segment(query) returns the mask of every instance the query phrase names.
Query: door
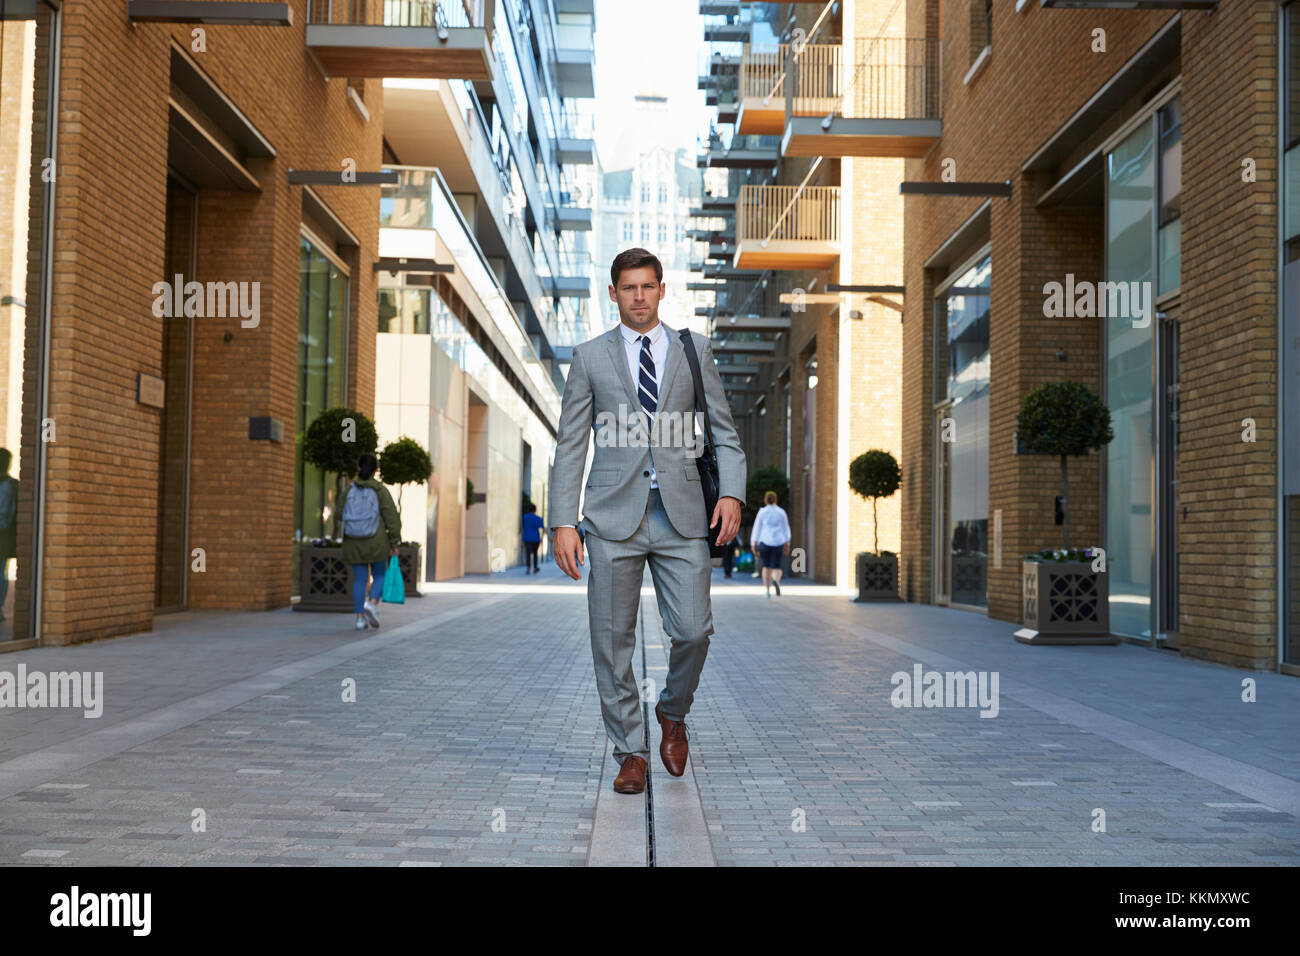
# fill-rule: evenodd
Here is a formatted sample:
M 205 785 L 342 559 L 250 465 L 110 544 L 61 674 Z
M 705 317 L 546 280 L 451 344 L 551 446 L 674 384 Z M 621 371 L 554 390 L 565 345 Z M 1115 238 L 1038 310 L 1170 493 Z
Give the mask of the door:
M 802 477 L 803 499 L 803 538 L 805 573 L 810 577 L 815 577 L 814 549 L 813 545 L 816 538 L 815 524 L 816 474 L 816 412 L 817 360 L 815 354 L 805 363 L 805 374 L 806 382 L 803 399 L 803 460 Z
M 1178 444 L 1179 342 L 1179 325 L 1173 317 L 1159 313 L 1159 346 L 1157 360 L 1160 402 L 1157 473 L 1159 488 L 1159 508 L 1157 516 L 1157 633 L 1160 646 L 1172 649 L 1178 648 L 1178 540 L 1177 529 L 1181 514 L 1178 496 L 1177 461 Z
M 187 573 L 190 561 L 188 546 L 188 522 L 193 318 L 182 314 L 162 318 L 162 346 L 163 407 L 160 412 L 156 561 L 156 606 L 160 609 L 177 609 L 185 606 Z M 168 178 L 165 229 L 165 280 L 172 283 L 179 274 L 184 284 L 195 277 L 197 194 L 179 180 Z
M 934 414 L 933 487 L 934 503 L 932 533 L 932 553 L 933 599 L 936 604 L 949 604 L 951 599 L 951 443 L 947 438 L 951 417 L 951 402 L 945 402 L 936 407 Z

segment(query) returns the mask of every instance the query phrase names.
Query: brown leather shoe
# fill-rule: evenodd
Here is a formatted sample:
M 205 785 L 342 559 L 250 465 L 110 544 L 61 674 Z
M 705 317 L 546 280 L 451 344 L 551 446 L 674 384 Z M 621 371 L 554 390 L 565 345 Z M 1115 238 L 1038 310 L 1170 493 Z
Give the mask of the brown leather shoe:
M 624 760 L 613 784 L 613 788 L 616 792 L 634 794 L 643 792 L 645 787 L 647 767 L 644 759 L 638 756 L 631 755 Z
M 658 702 L 654 712 L 660 724 L 662 733 L 659 751 L 664 766 L 670 775 L 681 777 L 684 773 L 688 757 L 688 742 L 685 721 L 675 721 L 663 718 Z

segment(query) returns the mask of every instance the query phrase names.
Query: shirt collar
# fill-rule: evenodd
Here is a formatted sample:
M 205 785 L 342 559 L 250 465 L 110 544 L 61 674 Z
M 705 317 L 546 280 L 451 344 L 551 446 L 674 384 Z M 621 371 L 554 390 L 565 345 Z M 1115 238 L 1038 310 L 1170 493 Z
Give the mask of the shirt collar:
M 641 335 L 627 326 L 625 323 L 619 322 L 619 328 L 625 342 L 630 345 L 638 343 Z M 657 345 L 665 333 L 662 321 L 660 321 L 648 335 L 652 346 Z

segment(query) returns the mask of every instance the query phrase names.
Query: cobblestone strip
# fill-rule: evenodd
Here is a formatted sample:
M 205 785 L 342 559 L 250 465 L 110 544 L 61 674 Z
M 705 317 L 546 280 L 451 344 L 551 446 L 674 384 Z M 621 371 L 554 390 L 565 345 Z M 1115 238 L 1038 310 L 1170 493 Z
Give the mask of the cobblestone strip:
M 618 794 L 611 788 L 621 766 L 613 756 L 612 745 L 604 735 L 602 722 L 602 734 L 605 740 L 604 759 L 597 798 L 590 850 L 587 862 L 589 866 L 607 866 L 646 867 L 648 858 L 647 805 L 647 791 L 640 794 Z M 642 658 L 641 645 L 643 630 L 639 620 L 636 631 L 638 644 L 633 656 L 634 668 L 639 670 Z M 589 638 L 589 629 L 583 626 L 582 631 Z M 594 673 L 591 678 L 594 685 Z
M 672 777 L 663 766 L 658 749 L 662 734 L 658 721 L 654 719 L 652 699 L 650 727 L 650 760 L 654 777 L 655 852 L 657 867 L 716 866 L 695 774 L 694 759 L 695 741 L 691 739 L 692 752 L 685 772 L 681 778 Z M 656 681 L 656 692 L 662 688 L 667 671 L 672 638 L 665 632 L 654 596 L 642 596 L 641 612 L 647 652 L 647 674 Z M 692 717 L 687 716 L 688 729 L 693 725 Z M 706 658 L 705 673 L 710 666 Z M 701 698 L 697 691 L 696 702 Z

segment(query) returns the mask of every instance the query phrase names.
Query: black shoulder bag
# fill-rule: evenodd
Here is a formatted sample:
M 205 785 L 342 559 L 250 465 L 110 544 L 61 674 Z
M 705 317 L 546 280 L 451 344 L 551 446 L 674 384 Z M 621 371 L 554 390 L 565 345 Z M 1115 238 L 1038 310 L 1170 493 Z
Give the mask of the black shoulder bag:
M 705 436 L 705 444 L 696 461 L 705 504 L 706 522 L 710 522 L 719 499 L 720 478 L 707 403 L 698 356 L 689 329 L 682 329 L 679 335 L 690 367 L 694 385 L 696 410 L 703 413 Z M 717 532 L 711 528 L 707 536 L 711 557 L 721 557 L 734 546 L 734 541 L 721 545 L 714 544 Z

